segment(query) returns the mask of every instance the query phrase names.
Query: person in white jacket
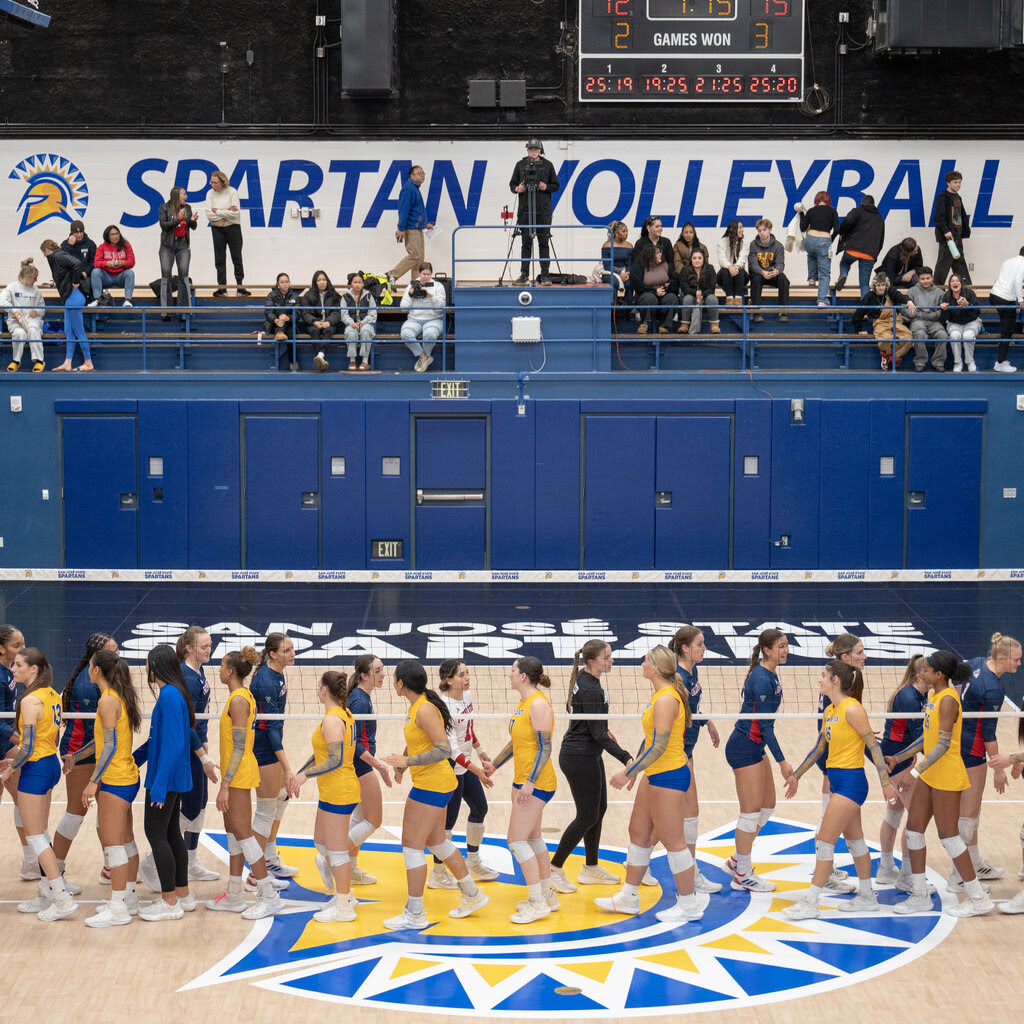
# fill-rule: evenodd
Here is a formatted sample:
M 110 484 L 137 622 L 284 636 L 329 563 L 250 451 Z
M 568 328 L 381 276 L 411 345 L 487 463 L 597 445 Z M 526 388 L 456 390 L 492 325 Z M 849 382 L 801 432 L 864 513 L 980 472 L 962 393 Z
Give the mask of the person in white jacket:
M 41 341 L 45 300 L 37 286 L 38 272 L 31 257 L 21 262 L 17 283 L 9 284 L 0 295 L 0 308 L 7 310 L 7 326 L 12 339 L 12 361 L 7 367 L 7 372 L 15 372 L 20 368 L 25 342 L 28 341 L 33 362 L 33 372 L 42 372 L 45 366 L 42 341 Z
M 745 240 L 743 224 L 738 220 L 731 220 L 727 226 L 726 231 L 718 241 L 715 264 L 720 268 L 717 277 L 718 285 L 725 291 L 725 305 L 742 305 L 749 279 L 748 268 L 749 242 Z
M 430 352 L 443 331 L 446 300 L 446 293 L 443 285 L 433 280 L 432 263 L 422 262 L 419 266 L 418 278 L 406 289 L 401 301 L 401 307 L 410 311 L 401 329 L 401 338 L 412 353 L 417 356 L 414 366 L 415 372 L 424 372 L 433 362 Z M 422 345 L 418 340 L 422 336 Z

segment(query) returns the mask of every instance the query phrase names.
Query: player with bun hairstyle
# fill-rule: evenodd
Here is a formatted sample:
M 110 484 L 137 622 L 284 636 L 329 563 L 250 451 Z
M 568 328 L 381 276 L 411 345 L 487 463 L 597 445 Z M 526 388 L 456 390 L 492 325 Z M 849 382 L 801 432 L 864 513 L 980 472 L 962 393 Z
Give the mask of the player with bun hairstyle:
M 923 719 L 898 717 L 899 713 L 918 714 L 923 712 L 929 690 L 922 671 L 926 664 L 926 656 L 917 652 L 909 658 L 902 680 L 887 702 L 887 712 L 897 717 L 886 717 L 881 744 L 883 756 L 889 758 L 923 735 Z M 912 878 L 905 828 L 901 838 L 902 867 L 897 870 L 893 853 L 896 838 L 905 809 L 909 806 L 917 779 L 909 773 L 914 763 L 914 757 L 895 763 L 890 772 L 890 778 L 897 791 L 897 804 L 887 806 L 880 832 L 880 860 L 875 879 L 878 884 L 894 884 L 897 889 L 908 893 L 912 892 Z
M 351 815 L 358 803 L 360 790 L 353 763 L 355 744 L 355 720 L 346 706 L 347 675 L 336 671 L 327 671 L 320 678 L 317 695 L 327 713 L 312 735 L 313 754 L 292 780 L 288 793 L 294 798 L 308 778 L 316 777 L 319 797 L 314 829 L 315 862 L 326 889 L 335 894 L 326 907 L 313 915 L 314 920 L 324 924 L 355 921 L 357 903 L 350 890 L 351 868 L 348 847 Z
M 736 832 L 736 854 L 727 860 L 727 869 L 733 873 L 732 889 L 762 892 L 775 891 L 775 883 L 761 878 L 751 869 L 753 840 L 774 813 L 777 794 L 766 748 L 779 764 L 783 781 L 787 781 L 793 772 L 776 738 L 774 717 L 744 719 L 737 721 L 726 746 L 726 759 L 734 774 L 739 804 Z M 761 633 L 753 649 L 742 691 L 741 714 L 773 716 L 782 703 L 782 687 L 776 671 L 788 658 L 788 638 L 780 629 L 768 628 Z
M 378 773 L 386 786 L 391 789 L 392 783 L 389 766 L 376 757 L 376 721 L 371 717 L 365 717 L 356 722 L 356 733 L 354 761 L 356 775 L 360 786 L 360 799 L 350 819 L 349 834 L 349 851 L 351 870 L 351 882 L 352 886 L 376 884 L 377 878 L 359 867 L 356 860 L 361 846 L 380 826 L 383 820 L 382 790 L 373 771 Z M 372 654 L 363 654 L 356 658 L 348 685 L 347 706 L 352 715 L 373 716 L 372 691 L 383 686 L 385 675 L 381 659 Z
M 998 755 L 997 729 L 998 719 L 973 718 L 969 712 L 996 712 L 1001 710 L 1005 699 L 1001 676 L 1018 671 L 1021 661 L 1021 643 L 1015 639 L 997 632 L 991 636 L 989 655 L 968 660 L 973 673 L 960 694 L 964 715 L 961 737 L 961 752 L 971 786 L 962 794 L 958 832 L 967 845 L 977 877 L 984 881 L 1000 878 L 1004 873 L 1002 868 L 992 866 L 981 856 L 978 845 L 978 824 L 987 775 L 986 757 Z M 1004 769 L 994 769 L 993 782 L 997 793 L 1002 794 L 1007 789 L 1007 777 Z M 947 887 L 952 891 L 961 891 L 960 880 L 954 867 Z
M 631 758 L 609 731 L 607 720 L 572 720 L 562 739 L 559 752 L 559 765 L 570 786 L 576 811 L 575 817 L 565 829 L 551 861 L 551 883 L 558 893 L 573 893 L 577 887 L 565 877 L 563 865 L 582 839 L 586 861 L 577 878 L 579 884 L 618 884 L 621 879 L 598 864 L 603 819 L 607 810 L 607 789 L 603 755 L 605 751 L 625 765 Z M 601 684 L 601 676 L 612 668 L 612 648 L 603 638 L 589 639 L 576 653 L 569 681 L 570 693 L 565 705 L 569 714 L 608 715 L 609 703 Z
M 456 786 L 455 775 L 450 760 L 452 752 L 448 734 L 452 721 L 448 708 L 440 696 L 428 688 L 426 671 L 417 661 L 404 660 L 395 667 L 394 689 L 397 696 L 405 698 L 410 705 L 404 731 L 406 745 L 405 754 L 388 754 L 383 760 L 396 769 L 396 775 L 409 768 L 413 784 L 405 805 L 402 828 L 402 844 L 408 884 L 408 898 L 402 913 L 383 922 L 389 930 L 423 929 L 429 923 L 423 908 L 423 891 L 427 874 L 424 846 L 438 859 L 444 862 L 455 877 L 463 897 L 448 915 L 461 919 L 487 904 L 490 900 L 475 884 L 461 855 L 450 839 L 445 838 L 445 811 Z
M 19 689 L 14 679 L 12 669 L 14 658 L 26 646 L 22 632 L 11 624 L 1 624 L 0 629 L 0 710 L 13 714 Z M 23 858 L 19 876 L 22 880 L 31 881 L 40 879 L 40 871 L 36 857 L 27 843 L 17 804 L 17 772 L 8 777 L 5 786 L 0 786 L 0 796 L 7 788 L 14 804 L 13 813 L 14 821 L 22 849 Z M 8 752 L 15 742 L 12 738 L 14 723 L 13 718 L 0 718 L 0 760 L 6 759 Z
M 5 782 L 18 770 L 18 805 L 26 834 L 26 839 L 46 877 L 40 880 L 38 897 L 18 906 L 19 912 L 36 913 L 40 920 L 51 922 L 75 913 L 77 905 L 65 884 L 47 834 L 47 824 L 53 788 L 60 779 L 61 765 L 57 752 L 57 741 L 62 718 L 62 698 L 52 687 L 52 670 L 44 654 L 36 648 L 29 647 L 19 651 L 12 664 L 13 681 L 23 690 L 16 703 L 14 725 L 19 744 L 9 764 L 0 773 L 0 781 Z
M 456 784 L 447 808 L 445 826 L 446 836 L 450 841 L 463 800 L 470 810 L 466 829 L 467 863 L 471 876 L 477 881 L 494 881 L 499 873 L 482 863 L 479 850 L 484 834 L 484 821 L 488 808 L 484 788 L 491 788 L 494 784 L 490 777 L 494 768 L 477 737 L 473 725 L 473 705 L 470 690 L 470 672 L 462 659 L 447 659 L 438 667 L 439 689 L 452 717 L 452 727 L 448 735 L 453 749 Z M 427 879 L 427 888 L 457 888 L 457 882 L 437 859 Z M 471 759 L 474 752 L 478 754 L 481 763 L 478 767 Z
M 541 834 L 543 810 L 555 793 L 556 780 L 551 757 L 554 714 L 544 690 L 550 689 L 550 680 L 537 657 L 527 656 L 514 661 L 509 676 L 511 687 L 520 698 L 509 724 L 510 740 L 493 761 L 496 770 L 508 761 L 513 760 L 514 772 L 507 837 L 510 851 L 519 864 L 527 886 L 527 899 L 519 903 L 515 913 L 510 916 L 512 923 L 527 924 L 545 917 L 553 910 L 559 909 L 557 894 L 551 884 L 550 854 Z
M 822 750 L 826 753 L 830 798 L 818 827 L 815 840 L 815 867 L 810 887 L 804 897 L 782 913 L 790 920 L 817 918 L 820 914 L 819 899 L 833 870 L 835 843 L 842 834 L 853 856 L 859 882 L 859 892 L 852 900 L 842 901 L 838 909 L 850 912 L 873 912 L 879 910 L 878 899 L 872 888 L 870 855 L 864 835 L 860 809 L 867 797 L 868 787 L 864 766 L 865 749 L 870 751 L 886 801 L 890 806 L 896 804 L 896 792 L 889 779 L 880 746 L 861 703 L 863 692 L 863 677 L 860 670 L 834 658 L 823 668 L 819 683 L 821 693 L 829 698 L 816 745 L 786 783 L 786 797 L 791 798 L 796 794 L 800 777 L 817 761 Z
M 644 742 L 634 759 L 610 780 L 614 789 L 630 788 L 640 779 L 629 824 L 629 843 L 625 884 L 613 897 L 595 899 L 596 906 L 612 912 L 631 915 L 640 913 L 638 887 L 649 864 L 655 833 L 666 847 L 669 866 L 677 888 L 676 904 L 655 914 L 659 920 L 667 922 L 693 921 L 701 918 L 709 900 L 709 894 L 694 892 L 694 859 L 686 844 L 684 820 L 684 794 L 691 784 L 691 775 L 685 752 L 685 732 L 692 723 L 688 701 L 689 695 L 678 672 L 676 656 L 667 646 L 659 645 L 649 650 L 641 670 L 652 686 L 652 695 L 643 716 Z
M 943 847 L 962 877 L 967 899 L 946 911 L 955 917 L 966 917 L 989 913 L 995 907 L 976 875 L 966 846 L 958 831 L 961 793 L 968 788 L 969 782 L 961 754 L 962 713 L 960 699 L 954 684 L 966 682 L 971 676 L 971 666 L 961 662 L 950 651 L 937 651 L 927 656 L 922 675 L 932 693 L 925 706 L 924 730 L 922 738 L 886 760 L 889 768 L 920 750 L 924 752 L 924 758 L 909 771 L 918 779 L 908 812 L 907 837 L 912 869 L 913 893 L 893 911 L 900 914 L 927 913 L 933 911 L 932 900 L 927 891 L 925 827 L 933 817 Z
M 205 903 L 208 910 L 240 913 L 242 917 L 251 920 L 273 916 L 285 908 L 267 871 L 263 849 L 252 828 L 252 791 L 260 782 L 259 766 L 254 753 L 256 701 L 245 681 L 260 658 L 254 648 L 248 645 L 239 652 L 229 652 L 222 658 L 219 672 L 220 682 L 228 688 L 229 697 L 220 717 L 220 754 L 221 782 L 215 805 L 223 814 L 229 857 L 229 877 L 227 891 Z M 243 872 L 246 859 L 257 891 L 255 905 L 248 906 L 243 885 Z

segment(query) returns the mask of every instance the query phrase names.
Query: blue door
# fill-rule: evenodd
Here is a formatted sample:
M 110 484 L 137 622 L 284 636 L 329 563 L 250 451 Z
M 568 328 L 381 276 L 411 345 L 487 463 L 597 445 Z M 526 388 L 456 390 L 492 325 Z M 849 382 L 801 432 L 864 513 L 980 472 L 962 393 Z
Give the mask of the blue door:
M 65 566 L 77 568 L 138 568 L 138 489 L 136 467 L 136 417 L 132 415 L 100 416 L 66 416 L 62 420 L 63 450 L 63 481 Z

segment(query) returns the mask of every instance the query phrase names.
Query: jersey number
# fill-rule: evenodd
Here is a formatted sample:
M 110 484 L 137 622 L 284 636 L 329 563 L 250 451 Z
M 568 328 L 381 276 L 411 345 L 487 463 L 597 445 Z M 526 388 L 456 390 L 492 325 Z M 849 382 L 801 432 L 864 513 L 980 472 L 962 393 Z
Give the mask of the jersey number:
M 62 719 L 62 709 L 60 705 L 56 705 L 52 707 L 53 714 L 54 726 L 58 729 L 60 728 Z

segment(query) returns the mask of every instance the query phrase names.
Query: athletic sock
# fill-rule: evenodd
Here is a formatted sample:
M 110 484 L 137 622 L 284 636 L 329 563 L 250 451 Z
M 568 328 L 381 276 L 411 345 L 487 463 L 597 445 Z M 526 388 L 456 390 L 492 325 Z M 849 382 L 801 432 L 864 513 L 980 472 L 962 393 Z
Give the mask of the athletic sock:
M 968 882 L 964 882 L 964 889 L 968 896 L 973 900 L 983 900 L 986 894 L 980 881 L 976 878 Z
M 895 869 L 895 862 L 893 852 L 882 852 L 880 856 L 880 867 L 891 869 Z
M 418 915 L 423 913 L 423 897 L 412 897 L 410 896 L 407 898 L 406 909 L 411 915 Z
M 873 891 L 870 877 L 862 879 L 859 879 L 859 891 L 861 894 L 870 895 Z
M 468 872 L 465 876 L 458 880 L 458 886 L 464 896 L 475 896 L 477 892 L 477 887 Z
M 752 854 L 742 854 L 736 853 L 735 857 L 737 868 L 736 873 L 740 876 L 750 874 L 752 865 Z
M 638 897 L 639 893 L 639 885 L 632 884 L 628 883 L 624 883 L 620 891 L 621 895 L 634 897 Z
M 528 894 L 528 898 L 531 902 L 540 903 L 544 901 L 540 882 L 527 886 Z
M 914 896 L 926 896 L 928 892 L 925 874 L 912 873 L 912 887 Z

